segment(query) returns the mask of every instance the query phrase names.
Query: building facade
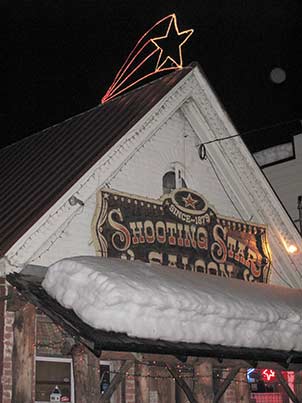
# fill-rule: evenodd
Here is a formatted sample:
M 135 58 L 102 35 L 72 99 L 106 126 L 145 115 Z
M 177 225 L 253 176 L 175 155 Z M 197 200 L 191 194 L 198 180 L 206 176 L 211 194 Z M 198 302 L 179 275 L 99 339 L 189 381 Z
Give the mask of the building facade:
M 205 259 L 200 265 L 189 264 L 187 254 L 179 258 L 167 250 L 161 251 L 158 246 L 150 251 L 161 264 L 176 268 L 180 258 L 185 269 L 227 277 L 236 277 L 242 281 L 256 281 L 289 288 L 302 289 L 302 251 L 301 236 L 255 161 L 230 122 L 198 66 L 189 66 L 163 77 L 3 150 L 4 215 L 1 220 L 3 230 L 0 266 L 2 275 L 1 294 L 2 345 L 0 355 L 2 366 L 2 403 L 21 403 L 20 396 L 25 392 L 18 389 L 15 369 L 21 353 L 26 357 L 27 373 L 20 369 L 21 384 L 32 384 L 27 389 L 26 402 L 48 402 L 53 388 L 58 384 L 64 401 L 75 403 L 97 402 L 118 374 L 121 379 L 109 401 L 117 403 L 148 402 L 185 402 L 188 398 L 179 384 L 175 385 L 175 374 L 162 367 L 159 356 L 142 356 L 134 351 L 134 364 L 123 371 L 123 352 L 103 352 L 98 359 L 75 342 L 67 332 L 34 307 L 15 297 L 10 285 L 4 279 L 8 273 L 19 272 L 27 266 L 46 267 L 62 259 L 77 256 L 115 256 L 110 248 L 102 248 L 95 235 L 96 221 L 100 219 L 100 207 L 97 201 L 98 194 L 116 194 L 115 214 L 121 214 L 124 203 L 134 205 L 120 219 L 119 224 L 132 216 L 133 236 L 142 236 L 140 223 L 148 220 L 149 226 L 145 227 L 144 243 L 156 233 L 158 244 L 161 234 L 148 209 L 164 208 L 160 201 L 177 190 L 185 192 L 178 201 L 178 206 L 183 206 L 173 215 L 186 214 L 195 209 L 197 202 L 206 204 L 225 230 L 234 233 L 234 254 L 238 253 L 238 260 L 233 265 L 225 260 L 225 264 Z M 219 401 L 229 402 L 246 401 L 266 402 L 289 401 L 274 372 L 253 371 L 259 382 L 248 380 L 246 367 L 233 373 L 235 378 Z M 185 380 L 192 389 L 198 402 L 212 402 L 215 394 L 232 371 L 228 365 L 192 359 L 183 363 L 171 359 L 180 379 Z M 283 377 L 301 399 L 301 372 L 292 370 Z M 178 242 L 188 242 L 188 249 L 196 249 L 194 242 L 204 243 L 207 237 L 204 233 L 194 240 L 191 232 Z M 116 247 L 122 252 L 115 255 L 124 259 L 143 259 L 130 248 Z M 239 256 L 240 244 L 246 239 L 253 245 L 248 256 Z M 194 389 L 194 382 L 203 386 Z M 289 252 L 291 246 L 295 248 L 294 253 Z M 89 390 L 84 384 L 88 380 Z M 262 390 L 258 389 L 261 380 Z

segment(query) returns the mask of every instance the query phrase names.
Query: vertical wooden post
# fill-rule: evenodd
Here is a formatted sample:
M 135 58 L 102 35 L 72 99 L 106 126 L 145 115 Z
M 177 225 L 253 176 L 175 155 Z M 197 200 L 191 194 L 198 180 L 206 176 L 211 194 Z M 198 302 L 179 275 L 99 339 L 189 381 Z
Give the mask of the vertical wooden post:
M 296 372 L 295 373 L 295 391 L 297 398 L 301 400 L 302 403 L 302 371 L 298 371 Z
M 236 398 L 238 402 L 246 403 L 250 403 L 250 389 L 247 381 L 246 374 L 246 370 L 242 369 L 238 372 L 238 373 L 235 379 Z
M 150 379 L 150 403 L 160 403 L 175 402 L 175 382 L 172 377 L 170 373 L 165 366 L 154 366 L 150 367 L 152 377 Z
M 15 313 L 15 320 L 13 326 L 13 334 L 14 341 L 12 359 L 12 376 L 13 380 L 12 391 L 12 401 L 15 403 L 33 403 L 35 400 L 34 369 L 35 371 L 35 352 L 36 314 L 35 307 L 32 305 L 27 303 Z
M 135 363 L 135 374 L 138 376 L 135 376 L 135 403 L 149 403 L 149 367 L 146 365 Z
M 110 403 L 121 403 L 122 395 L 122 385 L 125 380 L 125 377 L 122 377 L 122 379 L 120 383 L 116 388 L 110 400 Z M 111 361 L 112 368 L 114 373 L 118 373 L 121 367 L 122 363 L 122 361 L 118 360 L 114 360 L 116 361 Z
M 120 403 L 126 403 L 126 382 L 125 377 L 124 377 L 121 382 L 121 398 Z
M 196 364 L 194 367 L 194 394 L 198 403 L 212 403 L 214 398 L 213 387 L 213 383 L 212 364 L 207 361 L 200 364 Z
M 239 367 L 235 367 L 229 371 L 227 375 L 224 379 L 220 384 L 214 398 L 213 403 L 217 403 L 220 402 L 222 403 L 222 401 L 227 402 L 228 400 L 227 398 L 223 399 L 222 398 L 229 387 L 238 373 L 240 369 Z M 229 401 L 234 401 L 234 395 L 231 400 Z
M 175 384 L 179 387 L 175 389 L 175 399 L 176 403 L 183 403 L 188 401 L 191 403 L 197 403 L 197 400 L 196 400 L 192 391 L 192 379 L 188 384 L 179 374 L 175 368 L 171 365 L 167 363 L 166 362 L 166 367 L 171 374 L 175 380 Z
M 99 383 L 100 385 L 99 366 L 99 361 L 85 346 L 78 344 L 72 348 L 73 365 L 75 388 L 75 403 L 98 403 L 100 395 Z

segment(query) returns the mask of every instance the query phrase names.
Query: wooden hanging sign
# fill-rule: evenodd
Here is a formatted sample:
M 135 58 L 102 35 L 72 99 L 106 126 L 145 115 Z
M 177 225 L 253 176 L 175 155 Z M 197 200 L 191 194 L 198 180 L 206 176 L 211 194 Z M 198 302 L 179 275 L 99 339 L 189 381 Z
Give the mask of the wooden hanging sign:
M 267 229 L 265 225 L 260 225 L 218 215 L 213 208 L 209 206 L 203 196 L 193 190 L 182 188 L 175 191 L 158 199 L 145 198 L 108 189 L 100 189 L 97 194 L 97 206 L 93 220 L 92 227 L 93 238 L 97 255 L 149 262 L 155 262 L 180 269 L 206 273 L 227 277 L 232 277 L 248 281 L 268 282 L 270 270 L 270 255 L 267 240 Z

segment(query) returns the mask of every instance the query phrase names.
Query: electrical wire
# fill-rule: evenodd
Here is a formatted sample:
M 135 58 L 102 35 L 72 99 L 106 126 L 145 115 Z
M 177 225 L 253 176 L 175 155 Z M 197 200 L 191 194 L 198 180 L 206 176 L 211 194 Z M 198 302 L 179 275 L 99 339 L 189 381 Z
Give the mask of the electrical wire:
M 238 133 L 234 135 L 228 136 L 221 138 L 219 138 L 202 143 L 204 145 L 213 144 L 211 143 L 219 142 L 230 139 L 238 137 L 242 137 L 250 134 L 255 133 L 269 129 L 276 128 L 274 127 L 279 127 L 283 125 L 292 123 L 296 122 L 300 122 L 300 120 L 296 119 L 291 119 L 293 120 L 284 121 L 271 125 L 264 126 L 257 129 L 254 129 L 239 133 Z

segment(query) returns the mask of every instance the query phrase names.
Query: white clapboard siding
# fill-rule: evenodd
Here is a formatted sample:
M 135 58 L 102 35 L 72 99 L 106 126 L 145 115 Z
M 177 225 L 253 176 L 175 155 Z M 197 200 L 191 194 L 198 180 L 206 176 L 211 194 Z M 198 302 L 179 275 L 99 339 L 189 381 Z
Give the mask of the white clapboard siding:
M 298 220 L 297 197 L 302 194 L 302 134 L 298 134 L 300 135 L 294 136 L 296 159 L 268 167 L 263 169 L 264 173 L 293 220 Z

